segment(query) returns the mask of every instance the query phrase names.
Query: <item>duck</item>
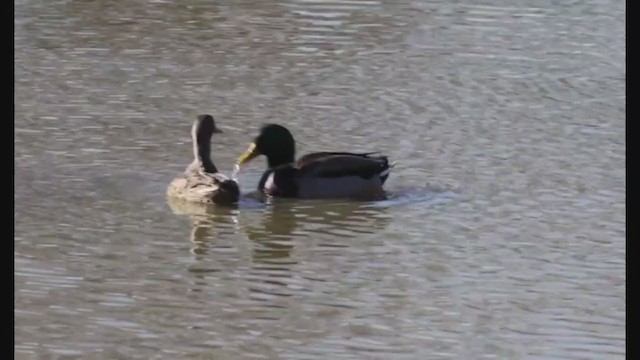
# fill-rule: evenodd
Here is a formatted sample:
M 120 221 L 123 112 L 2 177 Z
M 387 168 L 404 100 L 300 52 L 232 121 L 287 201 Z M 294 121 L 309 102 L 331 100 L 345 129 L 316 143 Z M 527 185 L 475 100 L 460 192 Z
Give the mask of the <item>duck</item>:
M 260 155 L 266 156 L 268 166 L 258 183 L 258 191 L 266 195 L 277 197 L 313 199 L 326 199 L 374 197 L 384 196 L 383 186 L 387 179 L 393 166 L 389 164 L 387 156 L 380 155 L 376 152 L 364 153 L 342 152 L 333 152 L 329 151 L 309 153 L 295 160 L 295 141 L 291 132 L 285 127 L 279 124 L 271 123 L 261 126 L 259 133 L 247 149 L 236 161 L 236 170 Z
M 198 115 L 192 126 L 191 134 L 193 145 L 194 160 L 185 170 L 183 176 L 177 177 L 170 182 L 167 191 L 167 196 L 176 199 L 180 199 L 197 203 L 227 205 L 237 203 L 240 195 L 239 185 L 236 181 L 219 172 L 210 157 L 210 144 L 213 133 L 223 133 L 216 125 L 213 116 L 209 114 Z

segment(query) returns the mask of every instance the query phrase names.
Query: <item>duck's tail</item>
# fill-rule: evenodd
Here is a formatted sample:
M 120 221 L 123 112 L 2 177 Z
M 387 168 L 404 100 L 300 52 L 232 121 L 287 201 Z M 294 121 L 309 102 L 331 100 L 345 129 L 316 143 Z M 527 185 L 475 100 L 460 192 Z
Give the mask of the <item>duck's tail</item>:
M 383 184 L 384 184 L 390 173 L 392 168 L 396 165 L 396 162 L 394 162 L 390 164 L 389 165 L 387 161 L 387 165 L 386 167 L 379 175 Z

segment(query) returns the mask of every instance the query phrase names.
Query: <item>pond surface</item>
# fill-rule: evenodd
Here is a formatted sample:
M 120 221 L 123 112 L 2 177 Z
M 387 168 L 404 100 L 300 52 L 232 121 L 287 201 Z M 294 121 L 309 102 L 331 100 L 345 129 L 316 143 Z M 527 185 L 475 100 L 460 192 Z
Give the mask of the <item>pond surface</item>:
M 180 1 L 142 1 L 18 0 L 15 11 L 15 359 L 53 358 L 122 359 L 624 359 L 625 353 L 625 4 L 619 1 L 432 1 L 386 0 Z M 224 133 L 213 137 L 213 160 L 227 174 L 264 122 L 284 123 L 295 135 L 299 155 L 320 150 L 380 151 L 397 163 L 386 185 L 389 199 L 377 202 L 276 200 L 263 203 L 251 196 L 267 162 L 261 157 L 240 172 L 243 197 L 237 208 L 202 208 L 166 200 L 166 185 L 191 162 L 190 126 L 198 114 L 211 113 Z

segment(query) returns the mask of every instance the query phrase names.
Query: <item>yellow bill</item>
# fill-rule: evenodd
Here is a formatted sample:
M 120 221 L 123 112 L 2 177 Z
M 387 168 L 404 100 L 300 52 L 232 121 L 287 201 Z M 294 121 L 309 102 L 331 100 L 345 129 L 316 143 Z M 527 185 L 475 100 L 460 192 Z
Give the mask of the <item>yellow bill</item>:
M 237 163 L 238 165 L 242 165 L 248 162 L 254 158 L 260 155 L 260 152 L 259 152 L 255 143 L 252 143 L 244 153 L 238 158 Z

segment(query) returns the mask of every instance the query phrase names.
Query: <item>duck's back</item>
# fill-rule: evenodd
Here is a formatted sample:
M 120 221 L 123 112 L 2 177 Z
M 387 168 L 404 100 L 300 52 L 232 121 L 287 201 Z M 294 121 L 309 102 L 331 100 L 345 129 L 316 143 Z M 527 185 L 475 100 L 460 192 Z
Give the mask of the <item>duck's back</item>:
M 299 169 L 302 177 L 332 178 L 349 177 L 354 176 L 368 179 L 385 173 L 389 168 L 388 160 L 386 156 L 372 156 L 373 153 L 324 152 L 306 154 L 297 161 L 295 167 Z M 382 184 L 386 180 L 386 176 L 382 179 Z
M 240 191 L 237 183 L 221 173 L 208 173 L 194 169 L 186 173 L 184 177 L 179 177 L 173 180 L 168 187 L 167 194 L 173 197 L 180 198 L 187 201 L 205 203 L 232 203 L 238 201 Z

